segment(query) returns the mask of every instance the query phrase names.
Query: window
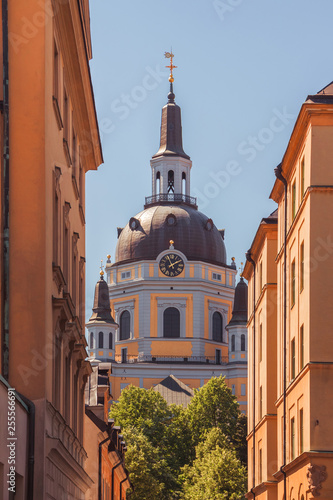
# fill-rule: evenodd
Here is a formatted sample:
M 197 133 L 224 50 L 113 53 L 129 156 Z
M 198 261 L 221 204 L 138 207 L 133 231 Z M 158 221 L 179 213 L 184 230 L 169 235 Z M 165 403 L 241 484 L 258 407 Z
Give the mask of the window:
M 120 318 L 120 340 L 125 340 L 130 338 L 130 315 L 129 311 L 126 310 L 121 313 Z
M 291 342 L 291 380 L 293 380 L 295 378 L 296 374 L 296 367 L 295 348 L 295 337 Z
M 293 221 L 296 215 L 296 181 L 294 181 L 292 185 L 292 219 Z
M 175 171 L 172 170 L 168 171 L 168 190 L 167 188 L 168 193 L 174 193 L 174 172 Z
M 300 409 L 300 420 L 299 425 L 300 447 L 300 453 L 303 453 L 304 449 L 304 420 L 303 413 L 303 409 L 304 408 Z
M 93 349 L 94 347 L 94 337 L 92 332 L 90 332 L 90 339 L 89 341 L 90 345 L 90 349 Z
M 57 46 L 55 42 L 54 43 L 54 57 L 53 61 L 54 65 L 53 70 L 53 94 L 56 99 L 60 98 L 59 97 L 59 55 Z
M 236 385 L 232 384 L 232 394 L 235 395 L 235 386 Z
M 212 273 L 212 279 L 214 280 L 221 281 L 222 277 L 221 274 L 216 273 Z
M 261 420 L 263 413 L 263 408 L 262 391 L 262 386 L 260 386 L 259 391 L 259 417 Z
M 295 303 L 296 293 L 296 281 L 295 264 L 295 260 L 294 260 L 291 265 L 291 307 L 293 307 Z
M 300 292 L 303 290 L 304 286 L 304 243 L 303 241 L 300 247 Z
M 213 331 L 213 335 L 212 336 L 214 341 L 218 342 L 222 342 L 222 334 L 223 320 L 221 314 L 218 312 L 214 312 L 213 317 L 213 323 L 212 327 Z
M 262 448 L 260 448 L 259 451 L 259 484 L 262 483 Z
M 68 143 L 69 135 L 69 102 L 66 90 L 64 88 L 64 108 L 63 112 L 64 116 L 64 138 Z
M 157 172 L 156 177 L 156 185 L 155 187 L 156 195 L 160 194 L 160 172 Z
M 291 460 L 294 460 L 295 456 L 295 420 L 293 417 L 291 420 L 291 426 L 290 437 L 291 441 L 290 445 L 291 453 Z
M 122 348 L 121 351 L 121 362 L 123 363 L 127 363 L 127 348 Z M 127 383 L 126 385 L 128 385 Z
M 262 324 L 260 324 L 259 331 L 259 362 L 262 361 Z
M 60 238 L 59 231 L 59 198 L 57 192 L 55 192 L 54 195 L 54 200 L 53 221 L 53 260 L 55 264 L 58 264 L 58 243 Z
M 245 334 L 242 334 L 241 337 L 241 351 L 245 351 Z
M 241 384 L 241 396 L 246 396 L 246 384 Z
M 104 345 L 103 338 L 104 334 L 103 333 L 101 330 L 99 333 L 98 347 L 101 348 L 103 348 L 103 343 Z
M 235 335 L 232 335 L 231 340 L 231 351 L 234 352 L 235 350 Z
M 174 307 L 169 307 L 164 311 L 163 320 L 163 336 L 167 338 L 176 338 L 180 337 L 180 313 L 178 309 Z
M 215 360 L 216 364 L 219 364 L 217 365 L 221 364 L 221 351 L 220 349 L 216 349 L 215 352 Z
M 303 157 L 301 161 L 301 193 L 302 199 L 305 193 L 305 158 Z
M 259 267 L 259 295 L 263 287 L 263 269 L 262 262 L 260 262 Z
M 182 174 L 182 194 L 184 194 L 185 196 L 186 192 L 186 175 L 184 171 Z
M 303 324 L 300 328 L 300 369 L 303 369 L 305 364 L 304 359 L 304 326 Z
M 107 347 L 111 350 L 113 347 L 112 348 L 113 344 L 113 339 L 112 332 L 110 332 L 109 335 L 109 347 Z
M 72 131 L 72 174 L 76 179 L 77 160 L 77 138 L 74 129 Z M 73 121 L 73 113 L 72 115 L 72 123 Z
M 131 278 L 131 271 L 125 271 L 127 272 L 122 272 L 121 275 L 121 279 L 126 279 Z

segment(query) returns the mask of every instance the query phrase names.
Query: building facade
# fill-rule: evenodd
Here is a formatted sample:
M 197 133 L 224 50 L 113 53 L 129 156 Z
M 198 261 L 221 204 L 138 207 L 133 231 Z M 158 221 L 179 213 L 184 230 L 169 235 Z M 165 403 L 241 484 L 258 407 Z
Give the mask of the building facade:
M 310 95 L 302 106 L 282 162 L 275 170 L 277 178 L 270 197 L 278 204 L 277 220 L 269 222 L 264 231 L 261 224 L 248 255 L 244 275 L 249 281 L 249 352 L 251 356 L 249 366 L 249 406 L 249 489 L 248 498 L 301 500 L 319 497 L 326 500 L 333 498 L 333 443 L 332 424 L 333 349 L 331 330 L 333 310 L 331 306 L 333 296 L 331 283 L 333 270 L 331 227 L 330 221 L 333 208 L 333 175 L 332 171 L 333 125 L 333 83 L 314 95 Z M 261 338 L 263 349 L 262 362 L 259 355 Z
M 88 0 L 42 2 L 35 0 L 12 2 L 2 1 L 2 60 L 4 85 L 1 89 L 1 145 L 3 151 L 1 169 L 1 236 L 1 374 L 0 386 L 1 408 L 8 408 L 8 385 L 14 389 L 16 423 L 15 434 L 17 438 L 15 480 L 17 487 L 15 498 L 25 499 L 64 498 L 83 499 L 93 482 L 85 470 L 87 454 L 84 445 L 84 386 L 92 368 L 86 360 L 84 325 L 85 298 L 85 172 L 96 169 L 103 162 L 89 68 L 91 53 Z M 7 416 L 1 411 L 0 498 L 12 498 L 6 483 L 9 466 L 6 446 L 8 434 Z
M 105 267 L 106 281 L 108 285 L 112 316 L 117 326 L 114 331 L 107 323 L 103 326 L 90 320 L 87 325 L 90 356 L 112 363 L 111 383 L 114 400 L 118 399 L 122 389 L 131 384 L 147 389 L 159 383 L 171 374 L 192 389 L 200 387 L 213 376 L 225 375 L 227 383 L 237 397 L 242 411 L 246 413 L 246 382 L 247 348 L 246 313 L 236 322 L 231 322 L 235 290 L 236 266 L 233 260 L 228 266 L 224 238 L 224 230 L 219 230 L 210 218 L 198 211 L 195 198 L 191 197 L 190 182 L 192 163 L 182 146 L 181 111 L 176 102 L 171 79 L 168 103 L 163 107 L 159 151 L 151 158 L 152 195 L 145 199 L 144 210 L 132 217 L 124 228 L 118 228 L 118 239 L 114 264 L 109 255 Z M 239 289 L 247 291 L 247 285 L 243 281 Z M 233 338 L 233 352 L 230 352 L 230 338 Z M 247 308 L 246 299 L 242 306 Z

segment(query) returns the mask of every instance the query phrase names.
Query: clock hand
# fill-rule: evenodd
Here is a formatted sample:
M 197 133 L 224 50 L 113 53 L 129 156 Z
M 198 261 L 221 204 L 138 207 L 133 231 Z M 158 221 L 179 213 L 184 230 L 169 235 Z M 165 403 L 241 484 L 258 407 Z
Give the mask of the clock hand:
M 183 262 L 180 260 L 177 261 L 176 262 L 175 260 L 174 265 L 180 262 Z

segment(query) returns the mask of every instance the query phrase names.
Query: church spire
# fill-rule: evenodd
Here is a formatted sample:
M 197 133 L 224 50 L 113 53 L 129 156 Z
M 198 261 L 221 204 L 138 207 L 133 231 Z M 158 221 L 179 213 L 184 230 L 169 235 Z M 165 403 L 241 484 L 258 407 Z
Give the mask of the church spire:
M 165 67 L 170 68 L 170 74 L 169 78 L 170 86 L 170 91 L 168 95 L 168 103 L 162 108 L 162 113 L 160 143 L 159 151 L 151 158 L 157 158 L 163 156 L 177 156 L 189 159 L 191 158 L 184 152 L 182 142 L 181 111 L 179 106 L 175 104 L 175 95 L 173 89 L 173 84 L 174 80 L 173 73 L 173 69 L 178 67 L 173 65 L 173 59 L 174 55 L 170 52 L 166 52 L 165 57 L 170 59 L 170 65 Z

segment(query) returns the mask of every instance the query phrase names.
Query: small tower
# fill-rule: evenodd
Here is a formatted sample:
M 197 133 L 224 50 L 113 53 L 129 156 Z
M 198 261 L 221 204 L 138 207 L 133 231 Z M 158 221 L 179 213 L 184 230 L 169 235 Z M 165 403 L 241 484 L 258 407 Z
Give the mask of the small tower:
M 247 362 L 247 311 L 248 289 L 247 285 L 242 276 L 236 287 L 235 292 L 232 317 L 226 328 L 229 336 L 229 362 Z
M 100 278 L 95 287 L 95 294 L 93 308 L 93 312 L 89 320 L 86 324 L 88 331 L 88 351 L 90 357 L 109 362 L 114 360 L 115 346 L 115 332 L 118 327 L 111 314 L 108 285 L 104 279 L 104 272 L 101 268 Z

